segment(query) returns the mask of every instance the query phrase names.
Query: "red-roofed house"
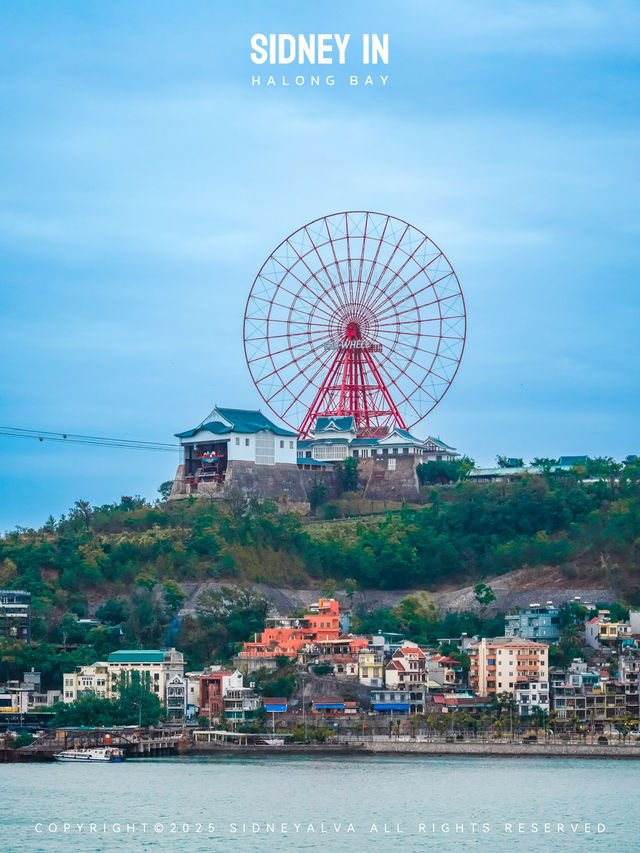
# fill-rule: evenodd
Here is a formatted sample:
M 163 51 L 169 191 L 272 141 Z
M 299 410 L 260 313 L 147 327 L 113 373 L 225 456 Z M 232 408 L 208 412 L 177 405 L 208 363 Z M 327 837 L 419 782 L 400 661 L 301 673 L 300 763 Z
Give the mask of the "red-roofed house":
M 401 688 L 409 688 L 427 682 L 426 667 L 426 655 L 419 647 L 406 645 L 396 650 L 385 668 L 385 684 L 389 689 Z

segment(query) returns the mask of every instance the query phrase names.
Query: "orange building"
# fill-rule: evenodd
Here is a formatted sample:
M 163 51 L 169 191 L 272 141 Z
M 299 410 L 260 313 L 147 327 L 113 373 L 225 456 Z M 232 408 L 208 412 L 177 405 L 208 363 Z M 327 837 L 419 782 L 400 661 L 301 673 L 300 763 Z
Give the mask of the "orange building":
M 489 639 L 484 638 L 473 644 L 467 650 L 470 660 L 469 682 L 474 694 L 481 696 L 487 696 L 505 692 L 514 694 L 519 684 L 534 681 L 548 682 L 548 645 L 517 637 Z
M 311 605 L 302 618 L 280 617 L 267 619 L 265 629 L 261 634 L 256 634 L 253 642 L 246 642 L 238 656 L 240 658 L 246 658 L 284 656 L 291 658 L 297 655 L 300 649 L 308 643 L 336 640 L 340 636 L 339 613 L 339 602 L 333 599 L 321 599 L 315 604 Z

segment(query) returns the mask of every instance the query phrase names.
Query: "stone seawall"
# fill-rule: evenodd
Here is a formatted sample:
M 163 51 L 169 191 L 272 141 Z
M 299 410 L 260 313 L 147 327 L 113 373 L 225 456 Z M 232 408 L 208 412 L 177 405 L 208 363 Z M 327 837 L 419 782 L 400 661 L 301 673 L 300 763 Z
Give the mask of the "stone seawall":
M 573 758 L 598 759 L 640 759 L 640 745 L 555 744 L 492 743 L 488 742 L 482 743 L 469 742 L 457 743 L 414 741 L 359 741 L 354 739 L 335 743 L 319 744 L 288 744 L 284 746 L 256 745 L 239 746 L 205 743 L 189 744 L 185 754 L 200 755 L 231 754 L 265 754 L 282 756 L 303 754 L 312 756 L 345 755 L 372 755 L 387 754 L 391 755 L 448 756 L 521 757 Z
M 640 759 L 640 744 L 610 744 L 606 745 L 592 744 L 575 744 L 517 743 L 473 742 L 451 743 L 416 741 L 375 741 L 370 743 L 364 742 L 362 748 L 364 752 L 371 753 L 438 755 L 460 755 L 520 757 L 546 757 L 597 758 L 606 759 L 631 758 Z

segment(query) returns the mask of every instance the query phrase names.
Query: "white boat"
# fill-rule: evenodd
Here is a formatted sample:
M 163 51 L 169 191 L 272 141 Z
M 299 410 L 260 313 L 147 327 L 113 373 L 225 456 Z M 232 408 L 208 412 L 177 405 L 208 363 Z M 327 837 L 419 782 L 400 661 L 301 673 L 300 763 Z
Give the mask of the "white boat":
M 125 756 L 123 750 L 113 747 L 80 748 L 68 750 L 54 755 L 55 759 L 61 761 L 82 761 L 105 762 L 115 762 L 124 760 Z

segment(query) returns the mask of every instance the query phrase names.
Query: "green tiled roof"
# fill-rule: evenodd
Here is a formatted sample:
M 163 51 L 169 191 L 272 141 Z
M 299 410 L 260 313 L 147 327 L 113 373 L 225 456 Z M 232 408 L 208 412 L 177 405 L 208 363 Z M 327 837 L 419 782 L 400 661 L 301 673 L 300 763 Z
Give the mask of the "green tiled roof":
M 176 437 L 185 438 L 193 436 L 200 430 L 207 430 L 215 434 L 224 434 L 234 431 L 242 433 L 254 433 L 265 430 L 271 431 L 278 435 L 282 435 L 294 437 L 296 433 L 278 426 L 272 422 L 259 411 L 216 407 L 214 411 L 231 424 L 231 426 L 216 420 L 205 423 L 193 429 L 176 434 Z
M 338 430 L 343 431 L 355 430 L 355 420 L 353 416 L 338 416 L 334 417 L 318 417 L 314 428 L 314 432 L 326 430 L 330 424 L 334 423 Z
M 448 445 L 439 438 L 431 437 L 433 436 L 428 436 L 428 441 L 431 441 L 436 444 L 442 447 L 453 451 L 456 448 L 454 448 L 449 445 Z
M 278 426 L 272 422 L 259 411 L 224 408 L 215 408 L 220 415 L 231 423 L 237 432 L 257 432 L 263 430 L 270 430 L 279 435 L 296 436 L 296 433 Z
M 211 421 L 200 426 L 194 429 L 188 430 L 174 435 L 179 438 L 186 437 L 191 437 L 199 431 L 203 429 L 215 434 L 223 434 L 231 432 L 232 428 L 219 421 Z
M 165 651 L 161 650 L 121 650 L 110 653 L 108 659 L 108 663 L 145 663 L 164 662 Z

